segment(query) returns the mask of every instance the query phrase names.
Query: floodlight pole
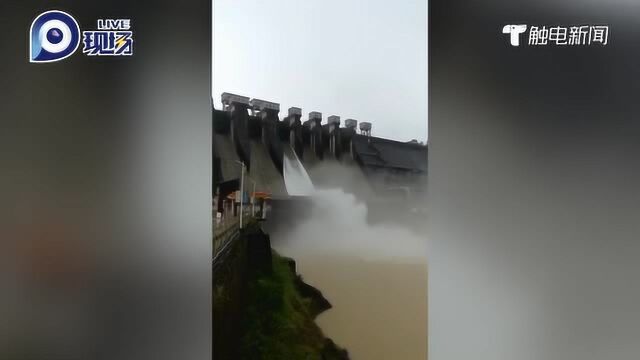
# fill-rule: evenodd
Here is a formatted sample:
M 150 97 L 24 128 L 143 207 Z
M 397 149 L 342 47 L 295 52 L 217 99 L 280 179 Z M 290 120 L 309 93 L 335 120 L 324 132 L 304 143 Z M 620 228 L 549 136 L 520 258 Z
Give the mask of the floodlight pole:
M 256 183 L 253 179 L 253 191 L 251 199 L 252 205 L 252 216 L 255 216 L 255 199 Z
M 240 163 L 242 167 L 241 174 L 240 195 L 240 211 L 239 228 L 242 229 L 243 227 L 243 212 L 244 186 L 244 182 L 245 166 L 244 162 L 240 162 Z

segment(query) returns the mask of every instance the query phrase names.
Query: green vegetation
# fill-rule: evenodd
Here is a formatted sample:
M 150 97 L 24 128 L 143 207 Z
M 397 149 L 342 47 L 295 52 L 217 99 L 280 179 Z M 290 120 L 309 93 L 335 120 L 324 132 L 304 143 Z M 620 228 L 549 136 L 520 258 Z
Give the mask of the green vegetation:
M 325 338 L 318 326 L 314 322 L 314 299 L 302 296 L 299 291 L 297 278 L 289 264 L 289 260 L 273 252 L 272 261 L 272 272 L 268 274 L 261 274 L 249 284 L 248 310 L 245 327 L 246 331 L 242 341 L 242 359 L 253 360 L 317 360 L 348 359 L 346 351 L 337 348 L 331 340 Z

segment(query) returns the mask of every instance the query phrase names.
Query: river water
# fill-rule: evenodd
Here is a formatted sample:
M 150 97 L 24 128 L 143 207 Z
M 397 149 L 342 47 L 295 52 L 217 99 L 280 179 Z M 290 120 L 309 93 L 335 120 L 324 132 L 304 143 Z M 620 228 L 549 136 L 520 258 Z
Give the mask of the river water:
M 326 335 L 348 350 L 351 358 L 355 360 L 385 360 L 394 359 L 411 360 L 415 359 L 424 360 L 427 356 L 427 285 L 426 266 L 418 264 L 406 264 L 383 261 L 370 261 L 352 257 L 333 256 L 317 257 L 310 256 L 296 259 L 299 271 L 303 276 L 306 282 L 318 288 L 331 303 L 333 308 L 320 315 L 316 321 Z
M 318 189 L 314 187 L 309 176 L 297 157 L 288 153 L 284 160 L 284 177 L 287 190 L 293 195 L 303 195 L 310 199 L 308 212 L 303 215 L 294 214 L 284 227 L 271 234 L 272 246 L 281 254 L 295 259 L 298 271 L 306 282 L 320 290 L 334 307 L 319 315 L 316 321 L 326 335 L 348 350 L 351 358 L 355 360 L 424 360 L 427 356 L 427 274 L 425 237 L 415 230 L 402 225 L 394 225 L 393 217 L 403 216 L 390 211 L 385 217 L 389 221 L 384 224 L 371 224 L 367 215 L 369 210 L 364 202 L 342 189 Z M 343 176 L 342 183 L 346 183 L 354 177 Z M 338 176 L 336 170 L 331 170 L 330 176 Z
M 390 225 L 369 225 L 366 221 L 366 206 L 356 202 L 352 196 L 339 190 L 320 190 L 314 193 L 310 215 L 300 219 L 284 232 L 272 233 L 272 246 L 281 254 L 295 259 L 298 271 L 307 283 L 319 289 L 334 307 L 318 316 L 317 322 L 327 336 L 348 350 L 352 359 L 375 360 L 380 359 L 425 360 L 427 355 L 427 272 L 424 239 L 403 227 Z

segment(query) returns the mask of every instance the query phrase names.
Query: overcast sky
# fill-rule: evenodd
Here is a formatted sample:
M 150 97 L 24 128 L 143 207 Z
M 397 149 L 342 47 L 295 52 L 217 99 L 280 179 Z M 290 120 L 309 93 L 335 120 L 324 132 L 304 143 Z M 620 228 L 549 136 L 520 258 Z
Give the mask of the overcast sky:
M 427 137 L 427 71 L 426 0 L 274 0 L 270 1 L 250 0 L 214 0 L 214 34 L 213 95 L 216 108 L 221 108 L 220 95 L 223 91 L 280 103 L 281 117 L 286 116 L 287 108 L 294 106 L 302 108 L 304 121 L 310 111 L 321 111 L 324 123 L 329 115 L 340 115 L 343 125 L 346 118 L 372 122 L 372 135 L 404 141 L 415 139 L 425 141 Z

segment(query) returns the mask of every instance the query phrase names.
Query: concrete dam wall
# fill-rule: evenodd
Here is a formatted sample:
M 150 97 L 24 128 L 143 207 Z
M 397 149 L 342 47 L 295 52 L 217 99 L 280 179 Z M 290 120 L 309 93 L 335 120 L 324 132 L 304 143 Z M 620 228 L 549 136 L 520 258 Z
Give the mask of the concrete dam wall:
M 288 191 L 283 178 L 284 156 L 301 162 L 314 185 L 321 187 L 339 186 L 351 192 L 381 199 L 388 198 L 423 199 L 426 191 L 427 159 L 427 146 L 415 141 L 403 142 L 371 136 L 372 124 L 367 122 L 358 123 L 355 119 L 347 119 L 342 127 L 340 117 L 335 115 L 329 116 L 326 123 L 322 123 L 322 112 L 309 112 L 307 121 L 301 121 L 302 109 L 294 107 L 288 109 L 287 116 L 279 118 L 279 104 L 232 94 L 223 93 L 223 109 L 213 111 L 213 127 L 214 191 L 219 194 L 222 187 L 224 193 L 230 189 L 238 190 L 242 164 L 246 166 L 247 181 L 245 191 L 267 192 L 272 200 L 291 200 L 294 196 Z M 357 177 L 358 181 L 335 183 L 341 180 L 338 175 L 341 167 L 349 178 Z

